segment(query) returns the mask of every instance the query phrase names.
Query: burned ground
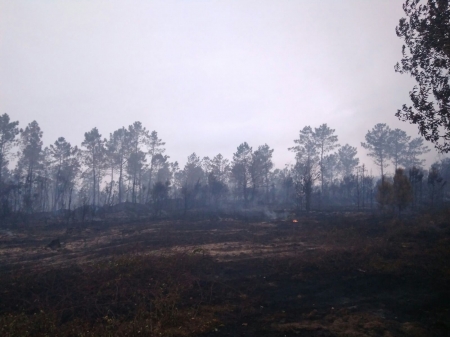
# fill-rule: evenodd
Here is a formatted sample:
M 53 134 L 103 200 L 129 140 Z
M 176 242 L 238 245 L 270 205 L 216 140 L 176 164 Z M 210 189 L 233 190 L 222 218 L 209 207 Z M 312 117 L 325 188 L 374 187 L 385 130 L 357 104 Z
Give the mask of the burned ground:
M 0 332 L 2 336 L 28 335 L 107 336 L 115 335 L 198 336 L 446 336 L 450 333 L 449 291 L 450 277 L 450 233 L 449 212 L 437 214 L 405 217 L 401 219 L 366 213 L 315 213 L 296 217 L 296 221 L 250 221 L 221 218 L 198 220 L 157 220 L 120 218 L 72 224 L 42 222 L 4 228 L 0 232 Z

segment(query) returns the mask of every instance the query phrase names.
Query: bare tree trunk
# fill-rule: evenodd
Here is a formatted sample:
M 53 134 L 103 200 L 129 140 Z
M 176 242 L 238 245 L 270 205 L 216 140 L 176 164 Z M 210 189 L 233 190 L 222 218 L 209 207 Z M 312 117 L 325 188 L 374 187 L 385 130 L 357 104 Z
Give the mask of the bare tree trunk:
M 107 203 L 109 205 L 110 205 L 111 197 L 113 186 L 114 169 L 112 165 L 111 170 L 111 174 L 110 189 L 108 194 Z

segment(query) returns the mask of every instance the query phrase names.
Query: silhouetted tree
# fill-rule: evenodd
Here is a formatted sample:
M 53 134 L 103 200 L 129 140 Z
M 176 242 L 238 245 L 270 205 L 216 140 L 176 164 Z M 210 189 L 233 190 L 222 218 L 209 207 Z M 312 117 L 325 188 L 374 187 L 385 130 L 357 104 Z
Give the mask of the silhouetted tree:
M 180 191 L 181 189 L 182 183 L 180 177 L 180 170 L 179 165 L 177 161 L 169 163 L 169 167 L 171 180 L 171 184 L 172 188 L 171 187 L 172 197 L 177 200 Z
M 294 187 L 293 171 L 293 167 L 289 165 L 286 165 L 284 169 L 280 170 L 280 173 L 281 187 L 283 191 L 282 196 L 283 201 L 284 199 L 284 203 L 289 203 L 293 193 Z
M 381 179 L 378 185 L 377 190 L 377 194 L 376 199 L 379 205 L 382 210 L 392 205 L 393 203 L 393 186 L 391 182 L 387 179 Z
M 148 130 L 144 127 L 143 127 L 141 122 L 136 121 L 128 127 L 129 139 L 130 153 L 128 159 L 127 171 L 131 182 L 131 201 L 136 204 L 138 200 L 142 202 L 143 193 L 141 177 L 142 179 L 142 171 L 145 166 L 146 158 L 146 150 L 142 147 L 149 144 L 150 136 Z
M 34 194 L 33 187 L 38 171 L 41 167 L 42 159 L 42 145 L 43 147 L 42 138 L 43 134 L 37 122 L 33 121 L 23 130 L 20 133 L 20 142 L 21 156 L 19 160 L 20 162 L 18 166 L 24 170 L 25 181 L 24 184 L 25 191 L 24 192 L 23 198 L 25 209 L 29 212 L 33 211 L 33 200 Z
M 397 168 L 393 180 L 393 203 L 397 206 L 399 213 L 411 202 L 413 197 L 411 184 L 408 179 L 404 174 L 404 170 L 401 168 Z
M 448 202 L 450 199 L 449 187 L 448 182 L 450 182 L 450 158 L 447 157 L 440 160 L 437 164 L 440 174 L 444 181 L 447 182 L 443 187 L 442 196 L 443 200 Z
M 411 140 L 407 145 L 406 152 L 403 159 L 401 163 L 407 168 L 418 167 L 416 168 L 422 167 L 425 162 L 426 161 L 418 157 L 430 151 L 428 147 L 423 144 L 423 138 L 418 137 Z
M 116 169 L 118 172 L 117 190 L 118 196 L 118 202 L 121 203 L 124 199 L 124 177 L 127 167 L 128 160 L 131 152 L 130 145 L 130 132 L 125 128 L 123 127 L 110 134 L 109 139 L 106 144 L 109 165 L 111 172 L 110 193 L 112 193 L 112 189 L 114 180 L 113 176 Z
M 356 147 L 353 147 L 348 144 L 346 144 L 338 150 L 339 163 L 339 167 L 343 177 L 348 176 L 350 176 L 355 168 L 359 163 L 359 159 L 355 157 L 357 153 L 357 151 Z
M 322 161 L 323 176 L 323 180 L 325 184 L 325 190 L 327 191 L 326 195 L 328 196 L 328 192 L 329 188 L 334 182 L 334 181 L 337 177 L 339 172 L 339 157 L 337 153 L 332 153 L 325 156 Z
M 321 196 L 324 192 L 324 173 L 325 167 L 324 162 L 324 158 L 326 155 L 328 153 L 339 147 L 337 135 L 334 135 L 335 130 L 328 127 L 327 124 L 323 124 L 318 127 L 320 128 L 315 128 L 313 135 L 316 143 L 317 149 L 320 159 L 320 165 L 321 187 Z
M 142 172 L 146 162 L 146 154 L 142 151 L 133 152 L 130 153 L 127 162 L 127 172 L 132 185 L 131 192 L 131 202 L 136 203 L 138 202 L 138 197 L 141 196 L 141 186 L 142 188 L 141 182 Z
M 450 28 L 450 2 L 446 0 L 427 0 L 426 4 L 416 0 L 406 0 L 403 6 L 406 18 L 401 18 L 396 29 L 397 36 L 403 39 L 405 43 L 402 48 L 403 57 L 400 64 L 396 63 L 395 72 L 410 74 L 416 80 L 417 84 L 409 93 L 413 106 L 404 105 L 396 114 L 401 120 L 408 121 L 418 125 L 420 132 L 426 139 L 433 142 L 438 150 L 445 152 L 450 151 L 450 124 L 449 120 L 450 110 L 450 87 L 449 83 L 450 75 L 450 40 L 449 36 Z
M 11 191 L 12 186 L 7 186 L 5 181 L 5 177 L 8 172 L 8 167 L 9 161 L 10 151 L 16 140 L 16 136 L 19 134 L 18 121 L 12 122 L 11 123 L 9 115 L 6 113 L 0 116 L 0 200 L 3 211 L 1 213 L 6 213 L 9 208 L 7 200 L 7 195 Z
M 423 171 L 415 166 L 413 166 L 413 167 L 409 169 L 409 179 L 412 187 L 413 195 L 413 205 L 415 206 L 419 200 L 419 197 L 421 202 L 422 196 L 422 183 L 424 175 Z
M 384 179 L 384 170 L 388 165 L 388 161 L 390 157 L 391 150 L 390 139 L 391 129 L 387 125 L 382 123 L 377 123 L 373 129 L 368 131 L 365 137 L 366 143 L 362 142 L 361 146 L 368 150 L 368 156 L 374 158 L 374 163 L 380 167 L 381 174 L 381 178 Z
M 170 164 L 168 160 L 169 156 L 164 155 L 160 154 L 155 154 L 152 159 L 153 167 L 153 173 L 154 177 L 153 180 L 155 183 L 158 182 L 162 182 L 164 183 L 168 181 L 170 182 L 172 178 L 172 173 L 170 168 Z
M 365 175 L 363 178 L 362 182 L 363 186 L 363 206 L 365 206 L 365 201 L 371 202 L 370 203 L 370 207 L 372 208 L 374 197 L 374 177 L 370 175 Z
M 252 148 L 245 142 L 238 146 L 237 151 L 233 155 L 232 169 L 231 172 L 233 179 L 237 188 L 238 195 L 239 195 L 243 198 L 245 206 L 249 205 L 248 204 L 248 191 L 251 181 L 251 173 L 250 171 L 252 163 Z
M 195 201 L 200 191 L 204 177 L 204 173 L 201 166 L 201 162 L 200 158 L 195 154 L 197 153 L 192 153 L 188 158 L 188 160 L 183 170 L 181 175 L 182 183 L 181 192 L 183 196 L 184 200 L 184 205 L 185 213 L 190 207 L 195 205 Z
M 446 182 L 441 175 L 439 169 L 439 165 L 433 164 L 429 170 L 427 182 L 428 182 L 428 191 L 430 200 L 431 208 L 435 207 L 440 200 L 443 194 L 443 189 L 446 184 Z
M 250 170 L 251 179 L 253 187 L 253 191 L 252 195 L 253 199 L 259 187 L 264 187 L 265 194 L 265 201 L 268 202 L 269 196 L 269 176 L 270 172 L 273 167 L 272 154 L 274 150 L 270 148 L 267 144 L 260 146 L 253 152 Z
M 222 199 L 224 198 L 228 191 L 228 188 L 226 184 L 218 179 L 211 171 L 208 176 L 208 183 L 209 191 L 213 199 L 214 204 L 216 208 L 216 210 L 219 206 Z
M 230 163 L 228 159 L 225 159 L 221 154 L 217 154 L 211 161 L 211 172 L 217 180 L 223 183 L 227 184 L 229 180 L 229 176 L 231 171 Z
M 90 131 L 85 133 L 85 137 L 82 145 L 85 149 L 83 152 L 83 163 L 87 166 L 88 170 L 86 173 L 90 174 L 92 178 L 92 200 L 92 205 L 94 210 L 98 203 L 98 199 L 99 189 L 100 183 L 101 171 L 104 167 L 104 162 L 105 152 L 104 141 L 101 137 L 97 128 L 94 128 Z
M 353 205 L 353 195 L 357 185 L 357 179 L 356 175 L 352 174 L 349 175 L 345 176 L 344 176 L 341 181 L 340 188 L 342 195 L 346 197 L 345 198 L 347 202 L 351 202 Z
M 66 141 L 64 137 L 59 137 L 54 144 L 50 145 L 49 152 L 51 162 L 53 167 L 53 174 L 54 188 L 52 209 L 55 210 L 59 208 L 64 210 L 65 206 L 65 202 L 67 197 L 71 199 L 72 192 L 75 184 L 75 180 L 79 172 L 80 164 L 77 157 L 78 151 L 78 147 L 72 147 L 70 143 Z
M 18 125 L 19 123 L 18 121 L 10 122 L 10 117 L 6 113 L 0 116 L 0 189 L 4 181 L 2 174 L 9 162 L 8 158 L 9 158 L 11 148 L 14 144 L 16 137 L 19 133 Z
M 227 184 L 229 180 L 230 171 L 230 167 L 229 160 L 224 158 L 221 154 L 217 154 L 213 159 L 203 160 L 203 164 L 204 168 L 208 173 L 208 181 L 209 193 L 212 197 L 215 207 L 218 208 L 220 203 L 225 197 L 229 190 Z
M 158 181 L 153 185 L 152 192 L 152 196 L 153 204 L 156 216 L 160 216 L 162 208 L 164 202 L 168 197 L 170 184 L 168 180 L 164 183 Z
M 295 167 L 296 175 L 297 195 L 300 185 L 305 197 L 305 205 L 306 211 L 309 211 L 311 207 L 311 200 L 314 182 L 320 177 L 320 155 L 315 136 L 310 126 L 306 126 L 300 131 L 299 138 L 293 141 L 298 145 L 288 149 L 296 153 L 296 163 Z
M 148 138 L 148 151 L 150 163 L 148 183 L 148 192 L 149 194 L 153 181 L 154 170 L 155 172 L 154 165 L 156 163 L 160 163 L 160 160 L 154 160 L 154 156 L 161 155 L 160 159 L 165 151 L 165 148 L 162 147 L 166 144 L 162 140 L 158 138 L 158 135 L 156 131 L 152 131 Z M 165 159 L 169 158 L 168 156 L 164 156 Z M 147 201 L 149 196 L 147 195 Z
M 409 143 L 411 137 L 407 135 L 404 131 L 397 128 L 391 131 L 389 136 L 389 140 L 390 150 L 389 156 L 394 166 L 395 171 L 397 170 L 398 166 L 405 162 L 406 157 Z

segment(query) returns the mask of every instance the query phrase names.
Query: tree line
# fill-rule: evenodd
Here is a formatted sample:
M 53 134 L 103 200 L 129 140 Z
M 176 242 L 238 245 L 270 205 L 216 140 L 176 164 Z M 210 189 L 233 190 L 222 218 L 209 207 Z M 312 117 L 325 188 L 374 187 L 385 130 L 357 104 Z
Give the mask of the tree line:
M 11 121 L 7 113 L 0 117 L 0 184 L 1 216 L 5 217 L 14 212 L 57 212 L 89 206 L 94 212 L 101 207 L 109 207 L 126 202 L 150 206 L 156 215 L 173 210 L 206 209 L 246 208 L 255 206 L 294 207 L 299 210 L 328 209 L 333 207 L 364 208 L 393 205 L 403 208 L 408 204 L 436 206 L 446 201 L 445 183 L 450 177 L 450 159 L 444 159 L 425 170 L 422 155 L 430 151 L 421 138 L 412 138 L 400 129 L 391 130 L 386 124 L 378 124 L 368 131 L 362 144 L 381 171 L 375 177 L 358 158 L 356 147 L 347 144 L 340 146 L 335 130 L 323 124 L 316 128 L 305 126 L 289 149 L 295 157 L 295 164 L 275 169 L 272 159 L 273 150 L 267 143 L 254 148 L 245 142 L 239 145 L 231 160 L 218 154 L 212 158 L 190 154 L 183 169 L 166 154 L 165 144 L 156 131 L 149 131 L 139 122 L 117 129 L 104 138 L 96 127 L 86 133 L 80 146 L 72 145 L 63 136 L 45 148 L 42 140 L 43 132 L 35 120 L 20 130 L 18 121 Z M 392 178 L 386 174 L 386 167 L 393 165 L 395 174 Z

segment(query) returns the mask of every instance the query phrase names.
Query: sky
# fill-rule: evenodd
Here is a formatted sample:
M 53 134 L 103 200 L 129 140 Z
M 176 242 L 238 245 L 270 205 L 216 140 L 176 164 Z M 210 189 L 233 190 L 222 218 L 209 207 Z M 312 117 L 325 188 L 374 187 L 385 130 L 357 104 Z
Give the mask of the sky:
M 6 113 L 23 127 L 35 119 L 44 131 L 44 144 L 49 145 L 62 136 L 75 145 L 82 144 L 84 133 L 96 126 L 105 138 L 115 130 L 139 120 L 150 131 L 155 130 L 166 144 L 166 154 L 183 165 L 191 153 L 212 157 L 219 153 L 230 159 L 239 144 L 245 141 L 255 149 L 266 142 L 274 151 L 273 158 L 277 168 L 294 162 L 294 154 L 289 151 L 303 126 L 317 127 L 324 123 L 336 130 L 341 146 L 347 143 L 357 147 L 360 160 L 376 170 L 360 144 L 367 132 L 377 123 L 386 123 L 392 128 L 401 128 L 414 138 L 418 136 L 417 127 L 398 120 L 394 114 L 405 103 L 410 104 L 409 93 L 415 83 L 409 76 L 395 73 L 394 66 L 401 58 L 402 40 L 395 35 L 395 27 L 403 15 L 402 0 L 336 0 L 180 1 L 86 1 L 47 1 L 0 0 L 0 114 Z M 434 150 L 426 156 L 428 165 L 439 158 Z

